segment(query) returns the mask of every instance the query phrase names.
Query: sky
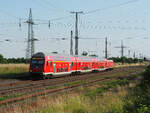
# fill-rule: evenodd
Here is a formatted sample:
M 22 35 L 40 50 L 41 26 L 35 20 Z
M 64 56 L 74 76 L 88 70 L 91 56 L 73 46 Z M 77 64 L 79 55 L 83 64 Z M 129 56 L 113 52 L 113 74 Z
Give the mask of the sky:
M 150 5 L 150 0 L 1 0 L 0 7 L 0 54 L 7 58 L 20 57 L 25 57 L 26 50 L 27 46 L 28 26 L 26 22 L 29 16 L 29 10 L 31 7 L 34 23 L 34 35 L 39 41 L 35 41 L 35 52 L 43 52 L 50 53 L 56 51 L 61 54 L 69 54 L 70 50 L 70 34 L 71 30 L 75 31 L 75 16 L 69 12 L 74 11 L 83 11 L 84 13 L 79 15 L 79 54 L 82 54 L 83 51 L 86 51 L 90 54 L 96 54 L 101 57 L 104 57 L 105 45 L 105 37 L 109 38 L 108 39 L 108 49 L 109 57 L 121 55 L 120 49 L 115 47 L 121 46 L 121 41 L 123 41 L 124 46 L 126 46 L 124 54 L 125 56 L 132 57 L 135 51 L 137 57 L 139 57 L 141 53 L 143 56 L 150 57 L 150 36 L 149 38 L 150 32 L 150 16 L 149 9 L 150 11 L 149 3 Z M 49 30 L 48 23 L 49 19 L 52 24 Z M 59 40 L 53 38 L 68 38 L 65 40 Z M 19 27 L 19 19 L 21 19 L 21 27 Z M 4 41 L 8 39 L 11 41 Z M 128 52 L 130 49 L 130 54 Z M 92 39 L 85 39 L 90 38 Z M 100 39 L 93 39 L 98 38 Z

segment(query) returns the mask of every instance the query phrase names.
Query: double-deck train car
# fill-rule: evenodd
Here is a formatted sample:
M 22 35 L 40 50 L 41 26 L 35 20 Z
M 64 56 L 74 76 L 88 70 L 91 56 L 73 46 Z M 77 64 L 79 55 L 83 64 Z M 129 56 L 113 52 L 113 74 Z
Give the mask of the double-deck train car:
M 55 55 L 43 53 L 44 52 L 37 52 L 39 53 L 34 54 L 31 59 L 30 64 L 29 72 L 33 75 L 33 74 L 40 75 L 44 78 L 47 77 L 58 75 L 62 75 L 71 74 L 87 72 L 99 70 L 105 70 L 112 69 L 114 65 L 114 62 L 111 60 L 104 59 L 100 59 L 95 57 L 86 57 L 80 56 L 82 57 L 76 56 L 69 56 L 59 55 L 55 54 Z

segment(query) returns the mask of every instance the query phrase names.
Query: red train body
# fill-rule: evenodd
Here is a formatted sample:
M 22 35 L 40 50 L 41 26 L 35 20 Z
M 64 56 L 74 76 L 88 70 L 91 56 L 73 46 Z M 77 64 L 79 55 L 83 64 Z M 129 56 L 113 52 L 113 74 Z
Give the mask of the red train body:
M 56 75 L 69 74 L 85 72 L 87 72 L 99 70 L 104 70 L 113 69 L 114 63 L 112 60 L 100 59 L 93 57 L 84 57 L 68 56 L 54 55 L 45 54 L 41 52 L 34 54 L 32 58 L 31 57 L 29 72 L 32 74 L 38 74 L 43 76 L 44 77 Z

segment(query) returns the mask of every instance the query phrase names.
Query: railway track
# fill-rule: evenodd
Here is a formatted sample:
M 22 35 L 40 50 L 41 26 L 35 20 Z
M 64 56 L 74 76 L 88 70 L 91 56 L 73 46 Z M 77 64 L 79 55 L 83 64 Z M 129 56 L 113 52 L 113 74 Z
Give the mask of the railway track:
M 43 80 L 32 82 L 34 81 L 20 82 L 16 83 L 15 86 L 12 86 L 13 85 L 11 84 L 9 84 L 9 86 L 12 85 L 11 86 L 12 87 L 7 87 L 8 88 L 2 89 L 0 91 L 0 96 L 5 95 L 9 93 L 17 92 L 22 90 L 26 90 L 30 91 L 31 89 L 33 92 L 33 89 L 42 89 L 40 88 L 52 85 L 56 85 L 56 83 L 59 84 L 67 82 L 71 82 L 84 79 L 89 79 L 87 78 L 98 76 L 100 74 L 101 77 L 103 77 L 103 75 L 107 74 L 107 73 L 109 74 L 114 73 L 118 70 L 116 69 L 110 72 L 109 73 L 108 72 L 94 73 L 94 76 L 93 73 L 87 74 L 85 74 L 81 76 L 82 75 L 69 77 L 68 76 L 66 77 L 65 75 L 65 78 L 59 78 L 48 80 Z M 20 84 L 21 82 L 21 85 L 18 86 L 18 84 Z M 26 84 L 23 84 L 24 83 Z
M 38 83 L 48 81 L 46 80 L 40 80 L 36 81 L 32 80 L 27 80 L 25 81 L 17 81 L 9 83 L 0 84 L 0 88 L 2 89 L 3 88 L 11 87 L 23 84 L 30 84 L 31 82 L 31 85 L 33 81 L 35 83 L 38 82 Z M 63 78 L 66 78 L 68 76 L 63 76 L 59 77 L 56 77 L 55 80 Z M 121 70 L 129 68 L 127 67 L 123 68 L 115 68 L 116 71 L 121 69 Z M 136 68 L 137 67 L 132 67 L 132 68 Z M 51 79 L 52 82 L 54 79 Z M 130 68 L 130 69 L 131 69 L 131 68 Z
M 85 83 L 84 83 L 84 85 L 97 82 L 100 81 L 102 81 L 112 79 L 116 76 L 112 74 L 119 73 L 126 71 L 130 73 L 130 71 L 134 71 L 135 72 L 139 70 L 142 70 L 142 67 L 126 67 L 124 68 L 116 68 L 112 71 L 106 72 L 94 73 L 90 73 L 82 75 L 74 76 L 66 76 L 58 78 L 46 80 L 32 81 L 33 80 L 29 81 L 24 82 L 24 81 L 16 83 L 17 84 L 6 84 L 5 88 L 0 90 L 0 93 L 1 97 L 7 96 L 7 95 L 11 94 L 16 94 L 21 93 L 19 94 L 27 93 L 27 94 L 22 96 L 16 97 L 9 99 L 7 99 L 0 101 L 0 105 L 5 104 L 11 103 L 16 101 L 37 96 L 42 95 L 46 93 L 51 93 L 61 91 L 68 89 L 70 89 L 78 87 L 82 85 L 83 85 L 83 84 L 79 84 L 70 86 L 51 89 L 45 89 L 48 88 L 50 86 L 56 86 L 64 84 L 69 83 L 76 81 L 80 81 L 85 80 L 89 82 Z M 96 80 L 91 80 L 95 77 L 98 77 L 94 79 Z M 5 86 L 5 85 L 1 86 L 0 87 L 0 88 L 4 86 Z M 114 76 L 111 76 L 112 75 Z

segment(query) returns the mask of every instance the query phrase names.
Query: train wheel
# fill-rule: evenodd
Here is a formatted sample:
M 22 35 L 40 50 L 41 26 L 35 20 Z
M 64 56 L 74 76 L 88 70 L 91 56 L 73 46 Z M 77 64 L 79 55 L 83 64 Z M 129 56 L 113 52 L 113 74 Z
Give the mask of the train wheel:
M 52 77 L 54 76 L 50 75 L 49 74 L 48 79 L 52 79 Z
M 45 76 L 42 77 L 44 81 L 46 78 Z
M 76 74 L 73 72 L 72 71 L 71 76 L 74 76 Z

